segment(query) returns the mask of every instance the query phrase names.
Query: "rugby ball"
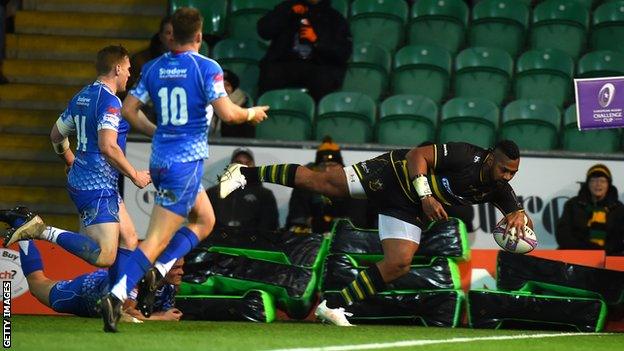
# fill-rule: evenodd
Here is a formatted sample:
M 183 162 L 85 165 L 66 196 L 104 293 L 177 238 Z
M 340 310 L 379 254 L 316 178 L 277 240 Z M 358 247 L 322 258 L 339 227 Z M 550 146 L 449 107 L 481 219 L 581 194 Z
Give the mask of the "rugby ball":
M 524 237 L 522 238 L 517 235 L 515 228 L 510 228 L 509 232 L 505 230 L 506 226 L 504 223 L 494 228 L 492 233 L 497 244 L 503 249 L 509 252 L 523 254 L 530 252 L 537 247 L 538 243 L 537 238 L 533 230 L 529 227 L 525 225 L 524 228 Z

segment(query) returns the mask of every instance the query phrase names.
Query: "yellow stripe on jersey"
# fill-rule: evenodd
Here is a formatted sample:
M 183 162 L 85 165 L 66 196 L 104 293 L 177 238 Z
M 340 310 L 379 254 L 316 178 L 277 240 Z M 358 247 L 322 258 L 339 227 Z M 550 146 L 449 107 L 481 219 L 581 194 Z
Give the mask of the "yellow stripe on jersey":
M 433 154 L 434 156 L 433 169 L 436 169 L 437 165 L 437 145 L 435 144 L 433 144 Z
M 272 183 L 276 183 L 277 181 L 277 171 L 278 167 L 279 166 L 275 165 L 272 167 L 271 174 L 271 181 Z
M 358 176 L 360 181 L 361 179 L 362 181 L 363 177 L 359 169 L 357 164 L 353 166 L 353 168 Z
M 266 166 L 261 166 L 260 169 L 260 175 L 261 181 L 265 181 L 265 176 Z
M 400 176 L 398 171 L 397 171 L 394 159 L 394 151 L 390 152 L 391 163 L 396 176 L 399 183 L 404 193 L 409 200 L 414 203 L 417 203 L 411 196 L 408 190 L 406 190 L 403 181 L 401 181 L 401 176 Z M 404 163 L 403 165 L 402 163 L 403 172 L 405 172 L 406 168 L 406 163 Z
M 436 176 L 433 172 L 430 173 L 431 179 L 432 189 L 437 198 L 447 205 L 452 205 L 446 199 L 443 195 L 438 185 L 438 180 Z
M 287 171 L 289 164 L 285 164 L 283 169 L 282 172 L 282 179 L 281 183 L 282 185 L 286 185 Z

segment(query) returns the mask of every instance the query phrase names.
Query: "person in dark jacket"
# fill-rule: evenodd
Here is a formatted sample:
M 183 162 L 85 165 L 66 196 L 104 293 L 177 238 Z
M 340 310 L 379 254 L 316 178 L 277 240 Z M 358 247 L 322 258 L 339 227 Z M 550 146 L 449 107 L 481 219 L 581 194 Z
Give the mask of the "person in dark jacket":
M 293 189 L 289 203 L 289 210 L 286 222 L 286 228 L 295 232 L 307 232 L 322 233 L 330 231 L 333 218 L 349 218 L 356 227 L 369 228 L 376 226 L 373 211 L 368 208 L 368 200 L 348 198 L 331 198 L 309 191 L 301 189 Z M 308 167 L 321 172 L 337 168 L 343 168 L 344 164 L 339 146 L 329 137 L 325 137 L 317 150 L 315 162 Z
M 214 210 L 216 221 L 214 228 L 231 227 L 253 228 L 263 231 L 273 231 L 278 229 L 278 213 L 276 200 L 272 191 L 264 187 L 258 182 L 254 183 L 248 182 L 244 189 L 238 189 L 225 199 L 219 198 L 219 185 L 209 188 L 207 193 Z M 230 160 L 233 162 L 253 166 L 255 165 L 253 152 L 249 148 L 243 147 L 235 149 Z
M 264 39 L 272 41 L 260 64 L 259 93 L 281 88 L 307 88 L 310 94 L 317 102 L 325 95 L 337 90 L 342 86 L 347 66 L 347 62 L 352 52 L 352 40 L 348 22 L 339 12 L 332 8 L 330 0 L 286 0 L 278 5 L 259 20 L 257 26 L 258 34 Z
M 604 164 L 596 164 L 588 170 L 585 183 L 582 183 L 578 195 L 570 199 L 565 203 L 563 212 L 557 223 L 556 238 L 560 249 L 576 249 L 605 250 L 607 254 L 617 254 L 624 255 L 624 204 L 618 200 L 618 192 L 616 187 L 612 185 L 612 178 L 610 170 Z

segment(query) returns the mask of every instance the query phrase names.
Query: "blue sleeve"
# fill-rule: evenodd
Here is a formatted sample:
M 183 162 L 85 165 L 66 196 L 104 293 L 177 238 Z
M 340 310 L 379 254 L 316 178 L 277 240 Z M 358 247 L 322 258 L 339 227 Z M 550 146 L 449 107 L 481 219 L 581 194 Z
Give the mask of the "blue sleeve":
M 227 95 L 224 87 L 223 76 L 223 71 L 221 67 L 214 61 L 211 60 L 206 62 L 203 75 L 205 84 L 204 89 L 208 102 L 211 102 L 217 99 Z
M 98 104 L 97 109 L 97 117 L 98 123 L 97 130 L 108 129 L 118 132 L 120 127 L 121 119 L 121 105 L 118 99 L 114 96 L 107 96 Z
M 61 133 L 62 135 L 66 136 L 74 133 L 76 129 L 75 122 L 75 121 L 72 117 L 71 112 L 69 106 L 67 109 L 63 111 L 59 117 L 58 121 L 62 124 L 59 126 L 57 121 L 57 127 Z
M 141 72 L 139 79 L 134 87 L 130 90 L 129 94 L 135 97 L 140 100 L 144 104 L 150 101 L 150 98 L 146 82 L 148 76 L 147 72 L 152 65 L 149 62 L 143 66 Z

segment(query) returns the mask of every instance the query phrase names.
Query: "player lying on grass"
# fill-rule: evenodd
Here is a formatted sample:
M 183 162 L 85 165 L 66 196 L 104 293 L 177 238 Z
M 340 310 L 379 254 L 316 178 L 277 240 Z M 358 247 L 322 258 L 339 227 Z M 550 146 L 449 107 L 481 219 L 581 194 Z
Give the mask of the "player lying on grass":
M 104 270 L 98 270 L 94 272 L 81 275 L 71 280 L 53 280 L 48 278 L 43 271 L 43 265 L 39 251 L 33 240 L 19 242 L 21 267 L 26 277 L 31 294 L 42 303 L 57 312 L 71 314 L 82 317 L 101 317 L 100 299 L 108 292 L 109 285 L 108 272 Z M 183 259 L 178 259 L 168 273 L 162 285 L 157 289 L 154 307 L 154 313 L 148 318 L 144 317 L 136 308 L 136 290 L 131 293 L 123 308 L 124 312 L 123 321 L 159 320 L 179 321 L 183 313 L 174 307 L 175 295 L 183 274 Z
M 362 271 L 341 293 L 345 307 L 385 290 L 387 284 L 408 273 L 414 255 L 418 249 L 422 230 L 427 227 L 427 222 L 449 218 L 441 203 L 451 206 L 492 202 L 505 216 L 507 230 L 514 227 L 520 234 L 525 224 L 525 215 L 522 207 L 509 183 L 519 169 L 520 157 L 518 147 L 513 141 L 502 140 L 492 149 L 485 149 L 466 143 L 446 143 L 393 151 L 351 166 L 324 172 L 316 172 L 296 164 L 287 164 L 253 167 L 231 164 L 221 178 L 220 195 L 225 197 L 236 189 L 246 184 L 246 179 L 268 182 L 319 193 L 329 197 L 348 197 L 368 199 L 376 204 L 379 210 L 379 233 L 384 253 L 384 259 Z M 327 307 L 324 300 L 316 310 L 317 317 L 337 325 L 350 326 L 342 306 Z M 533 227 L 529 218 L 528 226 Z

